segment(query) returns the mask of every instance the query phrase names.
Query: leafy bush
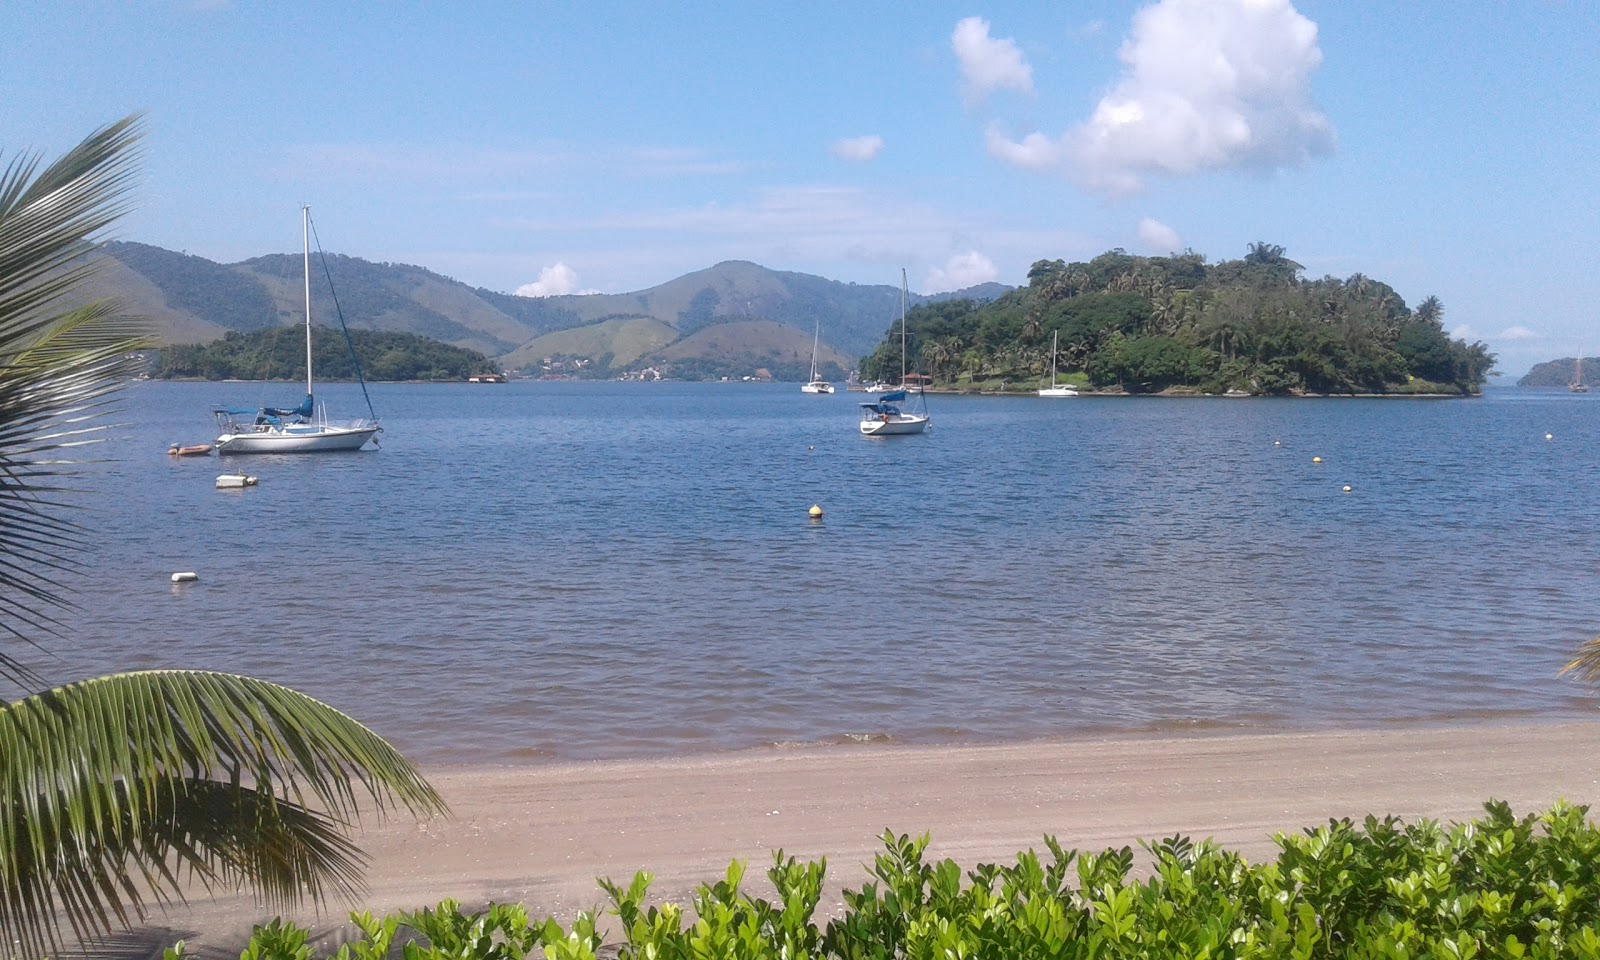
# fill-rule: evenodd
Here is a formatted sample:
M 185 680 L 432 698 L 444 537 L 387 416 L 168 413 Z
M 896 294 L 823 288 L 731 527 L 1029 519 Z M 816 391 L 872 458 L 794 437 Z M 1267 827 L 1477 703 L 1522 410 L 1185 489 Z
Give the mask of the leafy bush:
M 1505 958 L 1600 960 L 1600 835 L 1584 808 L 1560 802 L 1544 813 L 1517 819 L 1505 803 L 1490 802 L 1483 818 L 1448 828 L 1428 819 L 1409 824 L 1397 819 L 1336 820 L 1298 834 L 1279 834 L 1276 862 L 1254 865 L 1214 844 L 1175 837 L 1142 846 L 1150 863 L 1143 879 L 1134 878 L 1135 853 L 1130 847 L 1080 855 L 1046 836 L 1047 859 L 1029 849 L 1009 865 L 981 864 L 964 874 L 952 860 L 928 861 L 928 837 L 887 834 L 865 885 L 844 891 L 844 913 L 819 927 L 816 918 L 827 861 L 800 863 L 778 851 L 767 875 L 776 897 L 768 902 L 743 890 L 744 865 L 735 861 L 722 880 L 696 888 L 690 905 L 645 906 L 652 875 L 638 872 L 627 887 L 600 880 L 619 922 L 618 960 L 878 958 L 1066 958 L 1070 960 L 1253 958 L 1383 960 Z M 532 921 L 521 906 L 493 905 L 482 913 L 464 913 L 453 900 L 436 908 L 377 921 L 365 914 L 352 917 L 362 936 L 333 953 L 334 960 L 380 960 L 398 943 L 404 960 L 518 960 L 539 955 L 559 960 L 591 960 L 601 945 L 594 915 L 580 913 L 569 932 L 554 920 Z M 240 960 L 313 960 L 304 932 L 278 921 L 258 929 Z

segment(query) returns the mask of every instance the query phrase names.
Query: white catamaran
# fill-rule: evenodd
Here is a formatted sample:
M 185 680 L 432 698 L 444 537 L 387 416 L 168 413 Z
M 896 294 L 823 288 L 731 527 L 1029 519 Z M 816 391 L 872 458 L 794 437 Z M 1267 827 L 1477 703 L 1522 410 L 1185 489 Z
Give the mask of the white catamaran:
M 903 268 L 901 305 L 902 353 L 901 386 L 899 390 L 880 396 L 876 402 L 861 403 L 860 432 L 866 436 L 884 436 L 921 434 L 931 422 L 926 409 L 925 395 L 920 388 L 916 394 L 921 403 L 920 412 L 908 412 L 902 405 L 908 404 L 908 391 L 906 387 L 906 276 Z
M 376 435 L 382 430 L 375 417 L 343 422 L 328 421 L 325 407 L 318 407 L 313 399 L 311 298 L 310 287 L 309 241 L 310 233 L 309 205 L 302 208 L 306 352 L 306 397 L 296 408 L 261 407 L 255 410 L 217 409 L 213 411 L 221 433 L 215 442 L 219 454 L 248 453 L 253 454 L 349 451 L 361 449 L 369 440 L 376 444 Z

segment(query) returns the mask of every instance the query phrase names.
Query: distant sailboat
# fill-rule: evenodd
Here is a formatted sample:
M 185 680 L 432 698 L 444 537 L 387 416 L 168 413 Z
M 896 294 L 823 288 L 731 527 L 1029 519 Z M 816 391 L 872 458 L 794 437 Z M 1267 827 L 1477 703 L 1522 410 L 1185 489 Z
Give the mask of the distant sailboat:
M 919 434 L 924 432 L 931 420 L 926 412 L 926 396 L 920 389 L 917 395 L 922 401 L 922 412 L 909 412 L 901 405 L 908 404 L 908 393 L 905 387 L 907 342 L 906 323 L 906 274 L 902 269 L 901 324 L 902 332 L 902 352 L 901 389 L 880 396 L 876 402 L 859 404 L 861 411 L 860 432 L 866 436 L 885 436 Z
M 1041 397 L 1075 397 L 1079 395 L 1077 389 L 1070 385 L 1058 385 L 1056 381 L 1056 362 L 1059 331 L 1054 331 L 1052 340 L 1051 385 L 1047 388 L 1040 388 L 1037 393 Z
M 1584 382 L 1583 373 L 1583 359 L 1581 349 L 1575 363 L 1574 379 L 1569 384 L 1569 391 L 1575 393 L 1587 393 L 1589 389 L 1588 385 Z
M 815 394 L 831 394 L 836 391 L 832 383 L 819 377 L 817 369 L 817 356 L 820 334 L 820 318 L 816 323 L 809 381 L 801 387 L 802 393 Z

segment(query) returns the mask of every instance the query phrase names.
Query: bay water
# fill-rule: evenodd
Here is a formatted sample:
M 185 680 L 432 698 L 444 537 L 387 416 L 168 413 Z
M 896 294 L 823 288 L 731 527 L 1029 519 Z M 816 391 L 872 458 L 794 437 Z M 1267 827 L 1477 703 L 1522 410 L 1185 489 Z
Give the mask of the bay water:
M 856 430 L 858 394 L 802 395 L 795 384 L 514 382 L 505 385 L 381 384 L 368 388 L 385 427 L 379 450 L 354 454 L 169 458 L 167 445 L 212 440 L 211 407 L 295 402 L 294 384 L 139 382 L 124 392 L 113 439 L 78 484 L 93 542 L 63 634 L 23 657 L 58 682 L 126 669 L 191 668 L 236 672 L 284 683 L 351 713 L 422 764 L 514 764 L 855 742 L 974 743 L 1187 730 L 1305 729 L 1488 719 L 1535 720 L 1593 715 L 1596 695 L 1556 672 L 1600 626 L 1595 520 L 1600 508 L 1600 398 L 1503 387 L 1478 400 L 929 397 L 934 426 L 924 436 L 865 439 Z M 318 389 L 335 418 L 365 412 L 358 387 L 335 383 Z M 257 475 L 254 488 L 215 490 L 219 472 Z M 171 584 L 174 571 L 196 571 L 195 583 Z

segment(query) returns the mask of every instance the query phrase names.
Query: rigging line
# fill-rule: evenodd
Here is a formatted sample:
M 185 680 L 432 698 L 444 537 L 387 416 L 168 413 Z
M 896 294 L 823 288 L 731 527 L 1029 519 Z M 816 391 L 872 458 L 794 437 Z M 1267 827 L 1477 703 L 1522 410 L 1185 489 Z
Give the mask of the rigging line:
M 325 253 L 320 244 L 320 238 L 317 234 L 314 222 L 308 217 L 312 235 L 317 243 L 319 258 L 324 270 L 346 345 L 371 417 L 374 421 L 378 419 L 372 405 L 356 351 L 342 312 L 332 280 Z

